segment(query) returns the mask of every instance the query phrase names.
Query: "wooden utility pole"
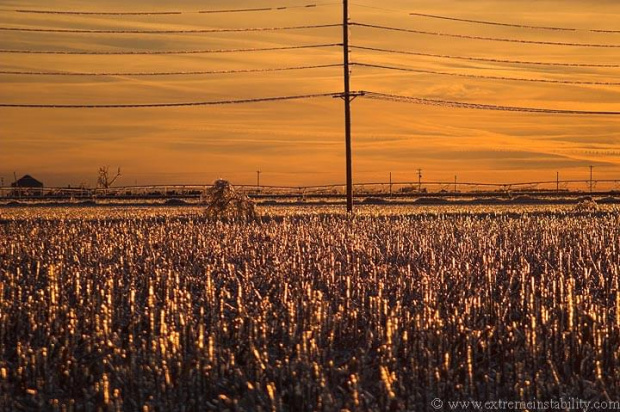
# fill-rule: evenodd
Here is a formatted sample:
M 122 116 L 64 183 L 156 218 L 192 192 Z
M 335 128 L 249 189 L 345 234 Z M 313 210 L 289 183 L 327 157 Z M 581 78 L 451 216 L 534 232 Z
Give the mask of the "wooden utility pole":
M 392 195 L 392 172 L 389 172 L 389 194 L 391 198 Z
M 589 183 L 590 189 L 590 193 L 594 192 L 593 191 L 593 166 L 591 165 L 589 166 L 590 172 L 590 179 Z
M 556 172 L 556 192 L 559 192 L 559 172 L 560 171 Z
M 347 212 L 352 213 L 353 209 L 353 194 L 352 171 L 352 159 L 351 136 L 351 110 L 350 105 L 352 98 L 350 91 L 349 53 L 349 23 L 348 0 L 343 0 L 343 46 L 344 68 L 344 96 L 343 94 L 345 113 L 345 135 L 346 157 L 346 170 Z
M 418 192 L 421 192 L 422 188 L 421 182 L 422 174 L 422 169 L 417 169 L 418 179 Z
M 260 175 L 261 171 L 259 170 L 256 171 L 257 177 L 257 182 L 256 187 L 257 185 L 257 190 L 260 191 Z

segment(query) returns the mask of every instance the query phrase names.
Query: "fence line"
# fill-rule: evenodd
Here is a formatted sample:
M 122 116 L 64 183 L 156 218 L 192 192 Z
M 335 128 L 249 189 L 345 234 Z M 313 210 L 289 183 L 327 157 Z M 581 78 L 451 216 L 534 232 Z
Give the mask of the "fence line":
M 591 186 L 598 193 L 620 193 L 620 179 L 572 179 L 568 180 L 553 180 L 511 183 L 435 181 L 382 181 L 364 182 L 353 184 L 357 195 L 370 195 L 375 194 L 388 195 L 392 193 L 411 196 L 431 194 L 441 195 L 460 194 L 528 192 L 557 193 L 565 195 L 589 193 Z M 94 188 L 50 187 L 38 188 L 16 187 L 0 187 L 0 197 L 9 198 L 81 198 L 79 199 L 114 197 L 199 197 L 214 185 L 208 184 L 173 184 L 169 185 L 137 185 L 106 188 Z M 242 184 L 234 185 L 237 189 L 252 195 L 266 195 L 275 194 L 295 196 L 328 194 L 333 195 L 343 195 L 346 183 L 300 186 Z M 600 188 L 605 186 L 606 190 Z

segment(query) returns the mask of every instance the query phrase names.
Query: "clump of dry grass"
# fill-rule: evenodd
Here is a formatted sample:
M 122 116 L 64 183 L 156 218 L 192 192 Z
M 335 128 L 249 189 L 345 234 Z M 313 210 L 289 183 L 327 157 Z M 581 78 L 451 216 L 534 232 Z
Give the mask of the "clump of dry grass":
M 575 205 L 575 206 L 574 210 L 578 212 L 595 212 L 599 209 L 598 205 L 594 199 L 590 198 L 585 198 Z
M 105 219 L 14 219 L 0 225 L 0 410 L 246 410 L 250 411 L 427 410 L 431 399 L 524 400 L 570 397 L 597 400 L 620 399 L 620 214 L 595 215 L 449 216 L 432 215 L 360 217 L 305 215 L 258 221 L 214 221 L 203 216 L 128 216 Z
M 207 206 L 205 213 L 208 217 L 217 219 L 222 218 L 232 218 L 253 219 L 257 217 L 256 209 L 253 202 L 246 196 L 236 191 L 232 185 L 227 180 L 216 180 L 212 187 L 207 190 L 203 201 Z

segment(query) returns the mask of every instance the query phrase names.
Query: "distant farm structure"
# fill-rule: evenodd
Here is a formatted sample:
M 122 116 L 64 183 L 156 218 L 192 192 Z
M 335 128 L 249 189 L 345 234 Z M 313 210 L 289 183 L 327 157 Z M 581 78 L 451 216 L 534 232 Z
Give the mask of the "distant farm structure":
M 43 190 L 44 184 L 30 175 L 24 175 L 23 177 L 17 180 L 11 184 L 12 191 L 11 191 L 14 196 L 30 196 L 37 195 L 39 196 L 43 194 Z

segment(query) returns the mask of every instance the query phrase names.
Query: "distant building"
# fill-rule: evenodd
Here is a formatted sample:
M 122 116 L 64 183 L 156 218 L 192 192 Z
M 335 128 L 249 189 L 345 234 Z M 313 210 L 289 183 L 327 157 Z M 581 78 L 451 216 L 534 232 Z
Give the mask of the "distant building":
M 43 188 L 43 183 L 41 182 L 29 175 L 26 175 L 21 178 L 15 182 L 11 184 L 11 187 L 20 188 Z
M 44 186 L 44 184 L 36 179 L 29 175 L 26 175 L 21 178 L 15 182 L 10 185 L 15 189 L 13 192 L 18 195 L 29 195 L 42 194 L 42 190 Z

